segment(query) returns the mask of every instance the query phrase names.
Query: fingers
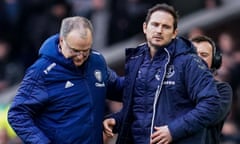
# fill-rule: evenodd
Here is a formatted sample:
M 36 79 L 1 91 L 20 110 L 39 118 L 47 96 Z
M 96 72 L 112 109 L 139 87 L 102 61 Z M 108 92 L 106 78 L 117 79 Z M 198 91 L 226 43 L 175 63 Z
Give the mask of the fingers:
M 155 131 L 151 136 L 151 144 L 169 144 L 172 140 L 172 139 L 171 135 L 167 126 L 160 126 L 162 127 L 157 127 L 153 128 L 155 129 Z
M 152 139 L 151 144 L 169 144 L 170 143 L 168 139 L 165 137 L 164 137 L 159 136 L 159 137 L 154 138 L 156 139 Z
M 154 127 L 154 128 L 156 131 L 151 135 L 151 139 L 153 139 L 160 135 L 160 128 L 158 127 Z
M 111 137 L 115 136 L 114 135 L 112 131 L 113 127 L 114 127 L 116 122 L 115 123 L 115 119 L 109 118 L 111 119 L 105 119 L 103 122 L 104 130 L 104 134 L 105 132 L 106 136 Z
M 107 137 L 113 137 L 114 135 L 110 130 L 106 130 L 105 128 L 104 133 Z
M 114 135 L 112 132 L 106 131 L 104 129 L 104 134 L 108 137 L 112 138 Z
M 165 139 L 163 135 L 161 135 L 159 131 L 155 132 L 151 137 L 151 144 L 163 144 L 161 143 L 165 142 Z

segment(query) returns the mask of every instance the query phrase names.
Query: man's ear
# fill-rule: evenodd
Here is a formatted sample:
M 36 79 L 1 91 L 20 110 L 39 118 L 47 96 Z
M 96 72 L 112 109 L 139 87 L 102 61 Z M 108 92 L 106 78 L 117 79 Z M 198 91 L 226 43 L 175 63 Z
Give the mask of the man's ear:
M 63 37 L 59 36 L 59 43 L 62 43 L 63 39 Z
M 60 36 L 59 39 L 59 44 L 61 48 L 63 44 L 63 37 Z
M 172 39 L 175 39 L 176 38 L 178 33 L 178 29 L 175 29 L 173 33 L 173 35 Z

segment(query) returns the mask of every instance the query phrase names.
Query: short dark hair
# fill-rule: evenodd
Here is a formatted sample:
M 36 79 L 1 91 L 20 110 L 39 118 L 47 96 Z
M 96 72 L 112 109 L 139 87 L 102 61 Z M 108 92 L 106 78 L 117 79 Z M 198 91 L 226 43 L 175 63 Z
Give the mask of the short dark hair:
M 173 16 L 174 20 L 174 25 L 173 23 L 174 29 L 175 30 L 177 28 L 179 15 L 178 14 L 176 10 L 174 9 L 175 8 L 167 4 L 163 3 L 164 4 L 157 4 L 148 10 L 148 11 L 147 15 L 145 19 L 145 22 L 147 25 L 149 21 L 152 14 L 153 13 L 156 11 L 163 11 L 169 13 Z
M 190 39 L 190 41 L 197 43 L 203 42 L 207 42 L 212 46 L 213 56 L 216 52 L 216 47 L 214 42 L 210 37 L 203 35 L 200 35 L 196 36 Z
M 220 51 L 217 51 L 214 41 L 210 38 L 204 35 L 198 35 L 200 36 L 196 36 L 190 39 L 191 41 L 196 43 L 207 42 L 212 46 L 212 62 L 211 69 L 217 69 L 221 66 L 222 60 L 222 56 Z

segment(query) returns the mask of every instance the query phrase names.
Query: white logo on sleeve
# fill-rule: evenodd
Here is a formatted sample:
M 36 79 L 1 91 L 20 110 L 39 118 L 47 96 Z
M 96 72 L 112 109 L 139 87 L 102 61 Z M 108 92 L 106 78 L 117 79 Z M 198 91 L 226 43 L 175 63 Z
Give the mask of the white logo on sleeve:
M 75 85 L 72 83 L 73 82 L 67 81 L 65 85 L 65 88 L 69 88 Z
M 44 71 L 45 74 L 48 74 L 56 65 L 56 63 L 53 63 L 49 65 Z
M 103 82 L 102 81 L 102 72 L 99 70 L 95 70 L 94 73 L 94 75 L 96 79 L 98 82 L 95 83 L 95 86 L 98 87 L 105 87 L 105 83 Z

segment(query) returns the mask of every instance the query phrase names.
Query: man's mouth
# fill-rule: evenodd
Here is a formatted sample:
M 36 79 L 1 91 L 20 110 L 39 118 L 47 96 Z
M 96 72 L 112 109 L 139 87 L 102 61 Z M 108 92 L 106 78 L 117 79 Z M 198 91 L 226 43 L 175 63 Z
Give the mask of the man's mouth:
M 163 40 L 163 37 L 159 36 L 155 36 L 153 37 L 154 39 Z

